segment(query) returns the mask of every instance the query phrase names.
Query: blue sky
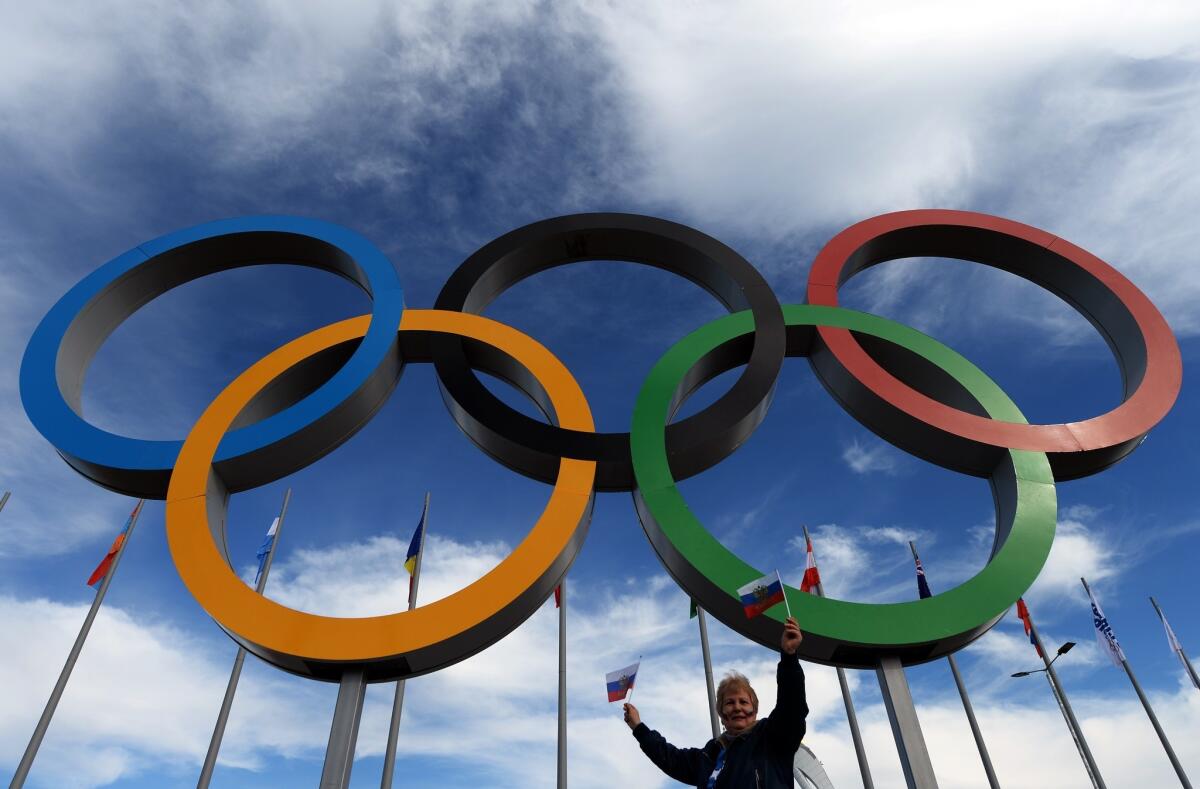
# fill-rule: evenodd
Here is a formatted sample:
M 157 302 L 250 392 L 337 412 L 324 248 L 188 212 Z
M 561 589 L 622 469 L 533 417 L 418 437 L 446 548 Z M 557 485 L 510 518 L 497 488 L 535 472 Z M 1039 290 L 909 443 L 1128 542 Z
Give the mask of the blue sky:
M 1191 497 L 1199 407 L 1192 393 L 1200 351 L 1196 149 L 1200 141 L 1200 12 L 1194 4 L 1010 3 L 977 11 L 955 3 L 662 5 L 619 2 L 361 5 L 266 2 L 196 8 L 145 0 L 106 10 L 80 1 L 12 7 L 0 32 L 0 486 L 14 495 L 0 517 L 0 685 L 0 773 L 14 768 L 92 595 L 84 583 L 132 505 L 71 472 L 26 421 L 16 392 L 20 356 L 37 320 L 81 276 L 142 241 L 202 221 L 254 213 L 290 213 L 338 222 L 373 240 L 398 268 L 410 307 L 430 307 L 447 275 L 482 243 L 531 221 L 577 211 L 634 211 L 684 222 L 729 243 L 762 271 L 783 302 L 800 302 L 812 256 L 840 228 L 884 211 L 934 206 L 990 212 L 1040 226 L 1096 253 L 1130 277 L 1165 312 L 1184 353 L 1184 387 L 1174 410 L 1127 461 L 1097 476 L 1059 485 L 1059 531 L 1048 565 L 1027 598 L 1048 642 L 1078 641 L 1061 674 L 1109 785 L 1170 785 L 1173 774 L 1125 677 L 1097 651 L 1079 575 L 1087 575 L 1192 777 L 1200 762 L 1186 745 L 1200 727 L 1200 694 L 1188 685 L 1146 598 L 1155 594 L 1189 652 L 1200 655 L 1194 567 L 1200 532 Z M 447 416 L 430 369 L 413 365 L 371 425 L 336 452 L 287 479 L 232 499 L 230 545 L 245 574 L 286 486 L 295 490 L 268 595 L 322 614 L 384 613 L 404 605 L 403 554 L 427 489 L 433 496 L 421 599 L 437 599 L 486 572 L 520 539 L 545 502 L 546 487 L 506 471 L 474 448 Z M 905 600 L 916 594 L 906 540 L 916 539 L 935 592 L 968 578 L 986 560 L 994 513 L 986 483 L 930 466 L 880 441 L 840 410 L 801 360 L 786 363 L 768 419 L 739 452 L 681 489 L 724 544 L 798 583 L 800 524 L 811 527 L 829 594 L 860 601 Z M 31 786 L 171 787 L 194 784 L 235 649 L 182 588 L 166 550 L 161 502 L 148 504 L 33 772 Z M 645 539 L 627 494 L 599 495 L 587 542 L 570 575 L 570 758 L 572 786 L 666 786 L 601 695 L 602 674 L 645 655 L 636 700 L 645 720 L 677 744 L 701 744 L 708 728 L 696 625 Z M 113 334 L 94 360 L 84 390 L 85 415 L 104 428 L 141 437 L 181 437 L 223 385 L 254 360 L 302 332 L 370 309 L 366 297 L 326 274 L 280 265 L 228 272 L 186 285 L 147 305 Z M 842 302 L 913 325 L 956 348 L 999 381 L 1032 421 L 1072 421 L 1102 413 L 1120 401 L 1118 369 L 1100 335 L 1060 300 L 1013 276 L 956 261 L 910 260 L 873 268 L 844 289 Z M 499 644 L 454 668 L 409 683 L 398 772 L 410 787 L 554 785 L 556 621 L 551 604 Z M 543 273 L 514 287 L 486 311 L 543 341 L 578 376 L 602 430 L 625 430 L 639 384 L 655 359 L 683 334 L 722 314 L 718 303 L 689 282 L 633 264 L 596 262 Z M 959 660 L 1005 787 L 1086 786 L 1086 777 L 1044 682 L 1007 676 L 1038 662 L 1011 614 Z M 244 787 L 312 784 L 318 779 L 335 690 L 248 661 L 214 785 Z M 943 786 L 986 786 L 944 661 L 908 672 Z M 855 785 L 856 768 L 833 670 L 809 667 L 809 738 L 839 786 Z M 873 675 L 850 672 L 877 787 L 903 784 Z M 772 654 L 713 623 L 716 670 L 741 668 L 771 701 Z M 391 689 L 369 691 L 354 785 L 378 782 Z

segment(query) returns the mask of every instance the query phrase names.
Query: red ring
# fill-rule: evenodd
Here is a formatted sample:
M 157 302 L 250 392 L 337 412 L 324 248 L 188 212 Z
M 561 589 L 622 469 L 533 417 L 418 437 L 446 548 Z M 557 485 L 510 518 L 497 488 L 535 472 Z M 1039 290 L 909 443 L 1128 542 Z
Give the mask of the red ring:
M 838 306 L 837 287 L 867 266 L 903 257 L 934 256 L 972 260 L 1016 273 L 1060 295 L 1094 324 L 1113 349 L 1127 387 L 1122 404 L 1105 414 L 1079 422 L 1040 425 L 1003 422 L 965 412 L 931 398 L 900 381 L 868 355 L 849 330 L 821 326 L 817 330 L 818 339 L 847 373 L 891 406 L 949 436 L 977 445 L 1047 452 L 1058 480 L 1085 476 L 1115 463 L 1131 451 L 1171 408 L 1181 387 L 1182 367 L 1179 346 L 1161 313 L 1135 285 L 1105 262 L 1080 247 L 1037 228 L 987 214 L 947 210 L 913 210 L 879 215 L 840 231 L 819 253 L 809 274 L 807 297 L 809 304 Z

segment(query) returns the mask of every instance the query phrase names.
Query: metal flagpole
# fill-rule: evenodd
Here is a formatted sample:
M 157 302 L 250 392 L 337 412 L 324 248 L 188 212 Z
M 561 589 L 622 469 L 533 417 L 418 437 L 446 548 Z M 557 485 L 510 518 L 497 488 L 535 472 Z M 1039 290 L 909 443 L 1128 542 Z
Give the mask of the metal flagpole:
M 1164 732 L 1150 704 L 1137 680 L 1127 659 L 1122 652 L 1120 661 L 1163 746 L 1182 786 L 1186 789 L 1191 789 L 1191 784 Z M 1085 579 L 1081 578 L 1082 583 L 1090 598 L 1092 597 L 1091 591 Z
M 209 786 L 216 764 L 218 755 L 246 656 L 246 650 L 239 646 L 223 700 L 198 782 L 197 789 L 205 789 Z M 283 527 L 291 495 L 291 487 L 285 493 L 275 528 L 275 534 L 256 586 L 256 593 L 263 595 L 276 550 L 279 544 L 279 535 Z
M 720 736 L 720 727 L 716 707 L 716 702 L 714 682 L 705 612 L 697 603 L 696 608 L 699 626 L 709 705 L 709 714 L 714 740 Z
M 999 784 L 987 749 L 971 703 L 954 657 L 951 653 L 947 658 L 957 688 L 988 779 L 990 789 L 999 789 Z M 913 541 L 909 541 L 909 546 L 915 561 L 919 562 L 919 558 Z
M 863 783 L 865 789 L 874 789 L 873 781 L 867 760 L 854 706 L 852 700 L 845 670 L 838 666 L 836 670 L 843 699 L 853 743 Z M 802 526 L 806 541 L 806 546 L 812 542 L 807 527 Z M 819 597 L 825 597 L 823 589 L 823 583 L 818 583 L 816 589 Z
M 1174 638 L 1171 639 L 1171 649 L 1177 653 L 1190 677 L 1194 686 L 1200 691 L 1200 677 L 1197 673 L 1190 660 L 1177 640 Z M 1173 633 L 1170 629 L 1164 614 L 1152 595 L 1150 600 L 1155 610 L 1168 633 L 1173 637 Z
M 1083 762 L 1090 781 L 1094 787 L 1098 787 L 1097 780 L 1086 760 L 1082 745 L 1068 717 L 1060 691 L 1048 672 L 1042 671 L 1049 685 L 1070 732 L 1072 739 Z
M 138 502 L 130 519 L 129 527 L 124 532 L 125 536 L 114 557 L 112 563 L 100 584 L 92 604 L 65 664 L 11 782 L 10 789 L 19 789 L 23 787 L 51 720 L 82 649 L 96 615 L 119 564 L 146 500 L 142 499 Z
M 565 576 L 559 584 L 559 654 L 558 697 L 558 720 L 557 789 L 567 789 L 567 696 L 566 673 L 566 608 L 567 604 L 566 581 Z
M 398 730 L 401 718 L 406 682 L 402 679 L 397 681 L 381 780 L 381 789 L 391 789 L 394 772 L 398 739 Z M 416 558 L 408 600 L 408 610 L 413 610 L 416 606 L 420 572 L 428 530 L 428 514 L 430 502 L 430 493 L 426 491 L 420 526 L 422 530 L 420 545 Z
M 1079 724 L 1056 672 L 1040 638 L 1037 627 L 1033 623 L 1031 613 L 1029 617 L 1030 631 L 1038 651 L 1044 662 L 1048 676 L 1052 679 L 1052 686 L 1056 691 L 1056 696 L 1067 720 L 1068 725 L 1083 757 L 1085 768 L 1091 778 L 1096 789 L 1107 789 Z

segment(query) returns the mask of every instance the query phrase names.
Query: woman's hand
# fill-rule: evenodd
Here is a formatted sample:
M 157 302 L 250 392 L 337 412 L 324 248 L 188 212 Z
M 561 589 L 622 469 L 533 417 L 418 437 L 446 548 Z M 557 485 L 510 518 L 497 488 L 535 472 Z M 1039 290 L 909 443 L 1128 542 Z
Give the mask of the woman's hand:
M 640 716 L 636 707 L 629 703 L 623 704 L 624 710 L 624 720 L 631 730 L 635 729 L 641 722 Z
M 786 620 L 780 643 L 782 653 L 789 655 L 794 655 L 798 649 L 803 637 L 798 625 L 797 619 L 789 615 Z

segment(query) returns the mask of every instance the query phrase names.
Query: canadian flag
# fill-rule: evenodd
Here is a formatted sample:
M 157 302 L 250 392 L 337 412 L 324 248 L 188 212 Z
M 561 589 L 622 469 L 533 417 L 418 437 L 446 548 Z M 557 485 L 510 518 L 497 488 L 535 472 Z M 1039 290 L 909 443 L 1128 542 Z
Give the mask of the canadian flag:
M 802 592 L 815 594 L 818 586 L 821 582 L 816 564 L 810 537 L 806 539 L 806 562 L 805 569 L 800 588 Z

